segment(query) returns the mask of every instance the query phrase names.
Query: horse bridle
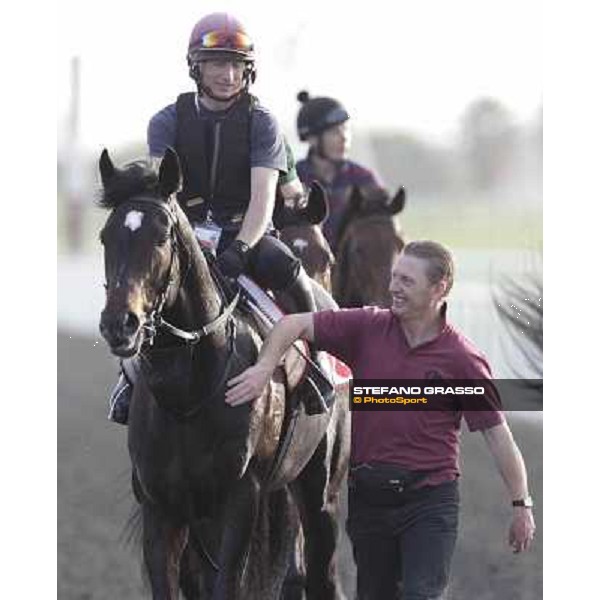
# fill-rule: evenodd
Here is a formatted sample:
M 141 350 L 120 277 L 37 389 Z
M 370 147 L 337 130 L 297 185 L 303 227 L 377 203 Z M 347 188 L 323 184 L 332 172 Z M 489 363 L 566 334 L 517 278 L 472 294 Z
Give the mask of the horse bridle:
M 197 330 L 187 331 L 175 326 L 164 319 L 162 313 L 175 280 L 174 267 L 176 260 L 178 244 L 183 248 L 186 254 L 186 270 L 180 278 L 180 285 L 182 285 L 189 271 L 191 258 L 185 244 L 180 238 L 178 227 L 179 221 L 175 211 L 172 207 L 172 203 L 177 201 L 171 195 L 165 200 L 160 200 L 147 196 L 133 197 L 128 203 L 151 204 L 160 210 L 167 218 L 171 224 L 169 236 L 171 245 L 171 257 L 167 275 L 163 288 L 157 296 L 152 309 L 147 315 L 143 325 L 144 335 L 144 342 L 151 346 L 159 330 L 163 330 L 191 345 L 195 345 L 203 338 L 213 333 L 228 323 L 237 305 L 240 295 L 239 289 L 234 298 L 217 318 Z

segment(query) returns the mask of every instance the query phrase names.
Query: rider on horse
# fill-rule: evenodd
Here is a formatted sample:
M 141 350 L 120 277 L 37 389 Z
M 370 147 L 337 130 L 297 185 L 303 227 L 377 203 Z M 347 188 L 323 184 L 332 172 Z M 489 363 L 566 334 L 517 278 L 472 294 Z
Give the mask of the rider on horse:
M 193 29 L 188 47 L 187 60 L 190 76 L 196 84 L 197 91 L 180 94 L 176 101 L 152 116 L 148 129 L 148 146 L 151 159 L 158 164 L 169 146 L 175 148 L 181 164 L 183 183 L 177 198 L 195 230 L 208 231 L 216 246 L 217 264 L 222 274 L 233 279 L 246 272 L 262 286 L 277 291 L 285 291 L 299 312 L 311 312 L 317 309 L 310 280 L 297 257 L 277 238 L 271 221 L 277 184 L 296 189 L 293 172 L 287 175 L 289 158 L 283 136 L 275 119 L 248 90 L 256 77 L 253 43 L 242 24 L 234 17 L 225 13 L 213 13 L 200 20 Z M 111 397 L 109 419 L 126 423 L 131 386 L 123 375 Z M 321 399 L 328 405 L 333 391 L 324 378 L 319 378 Z M 308 413 L 322 412 L 322 401 L 306 407 Z M 318 358 L 316 352 L 310 352 L 314 363 Z
M 383 190 L 383 184 L 374 172 L 347 158 L 351 142 L 350 117 L 344 106 L 338 101 L 329 97 L 310 97 L 306 90 L 298 93 L 298 99 L 302 104 L 297 119 L 297 129 L 300 140 L 309 142 L 309 149 L 307 157 L 297 163 L 296 167 L 300 178 L 304 184 L 309 185 L 314 179 L 322 184 L 328 194 L 329 204 L 329 217 L 323 225 L 323 231 L 328 242 L 335 250 L 338 239 L 340 221 L 354 187 L 359 187 L 365 197 Z

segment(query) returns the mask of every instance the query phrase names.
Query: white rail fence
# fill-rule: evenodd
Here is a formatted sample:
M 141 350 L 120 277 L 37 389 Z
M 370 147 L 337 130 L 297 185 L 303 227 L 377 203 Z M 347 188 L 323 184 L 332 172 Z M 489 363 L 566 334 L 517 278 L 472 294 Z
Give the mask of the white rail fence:
M 518 278 L 537 273 L 541 274 L 542 264 L 541 254 L 535 251 L 469 251 L 455 251 L 458 269 L 455 287 L 451 294 L 449 305 L 449 317 L 473 342 L 485 352 L 491 363 L 495 376 L 508 378 L 518 376 L 535 377 L 528 362 L 522 357 L 519 345 L 509 334 L 494 305 L 492 293 L 503 277 Z M 75 256 L 60 256 L 58 262 L 58 313 L 57 317 L 58 327 L 61 331 L 91 336 L 95 340 L 99 340 L 98 325 L 99 316 L 104 302 L 102 257 L 99 253 L 95 255 Z

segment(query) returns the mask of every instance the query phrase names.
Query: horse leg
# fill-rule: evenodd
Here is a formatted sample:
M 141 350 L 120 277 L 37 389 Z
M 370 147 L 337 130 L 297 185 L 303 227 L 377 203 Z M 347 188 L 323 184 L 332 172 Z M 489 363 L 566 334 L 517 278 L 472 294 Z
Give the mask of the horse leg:
M 181 592 L 186 600 L 200 600 L 207 599 L 209 596 L 205 589 L 204 575 L 202 567 L 202 563 L 190 540 L 186 546 L 183 552 L 180 563 L 180 575 L 179 579 Z
M 212 595 L 216 578 L 219 568 L 217 563 L 218 559 L 216 545 L 216 540 L 220 537 L 217 523 L 209 518 L 192 518 L 189 523 L 189 538 L 180 563 L 180 588 L 186 600 L 208 600 Z
M 142 505 L 143 523 L 143 548 L 144 560 L 149 577 L 152 590 L 152 596 L 154 600 L 177 600 L 179 589 L 179 567 L 181 558 L 187 542 L 188 530 L 186 526 L 175 526 L 154 505 L 147 502 Z
M 299 527 L 296 534 L 293 547 L 289 556 L 289 566 L 284 583 L 281 596 L 282 600 L 304 600 L 305 596 L 306 572 L 304 558 L 304 537 L 302 528 Z
M 289 574 L 290 558 L 297 549 L 297 541 L 301 539 L 298 509 L 290 489 L 286 485 L 283 489 L 270 493 L 268 505 L 269 533 L 269 548 L 270 564 L 265 571 L 270 578 L 268 593 L 265 597 L 276 599 L 282 597 L 282 588 L 289 583 Z M 299 556 L 300 564 L 302 564 L 302 556 Z M 284 592 L 283 597 L 287 598 L 289 596 Z
M 219 554 L 220 569 L 216 579 L 213 600 L 235 600 L 240 598 L 241 578 L 246 567 L 250 547 L 250 543 L 258 514 L 259 504 L 260 488 L 257 478 L 248 470 L 241 479 L 237 481 L 231 486 L 223 514 L 223 529 Z
M 299 516 L 296 503 L 288 487 L 284 487 L 261 496 L 257 521 L 255 529 L 253 533 L 247 570 L 244 575 L 244 598 L 256 600 L 275 600 L 288 597 L 282 591 L 292 552 L 296 534 L 299 528 Z
M 337 497 L 332 498 L 328 497 L 329 469 L 328 440 L 326 436 L 319 445 L 315 453 L 297 480 L 299 498 L 305 542 L 306 572 L 306 591 L 308 600 L 343 600 L 344 596 L 339 583 L 336 561 L 336 549 L 338 537 L 337 512 Z

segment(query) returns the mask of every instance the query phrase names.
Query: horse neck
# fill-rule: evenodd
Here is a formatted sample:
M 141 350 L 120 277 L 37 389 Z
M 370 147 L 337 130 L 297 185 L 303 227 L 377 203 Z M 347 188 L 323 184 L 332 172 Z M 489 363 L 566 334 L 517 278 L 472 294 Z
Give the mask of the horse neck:
M 183 214 L 179 208 L 180 216 L 179 232 L 180 242 L 184 244 L 186 248 L 179 248 L 180 281 L 176 298 L 172 306 L 165 311 L 171 315 L 177 326 L 192 330 L 198 329 L 217 318 L 221 309 L 222 301 L 211 276 L 207 262 L 194 237 L 193 232 L 187 221 L 180 220 Z M 181 272 L 182 268 L 186 270 L 185 274 Z M 219 337 L 224 339 L 224 334 Z

